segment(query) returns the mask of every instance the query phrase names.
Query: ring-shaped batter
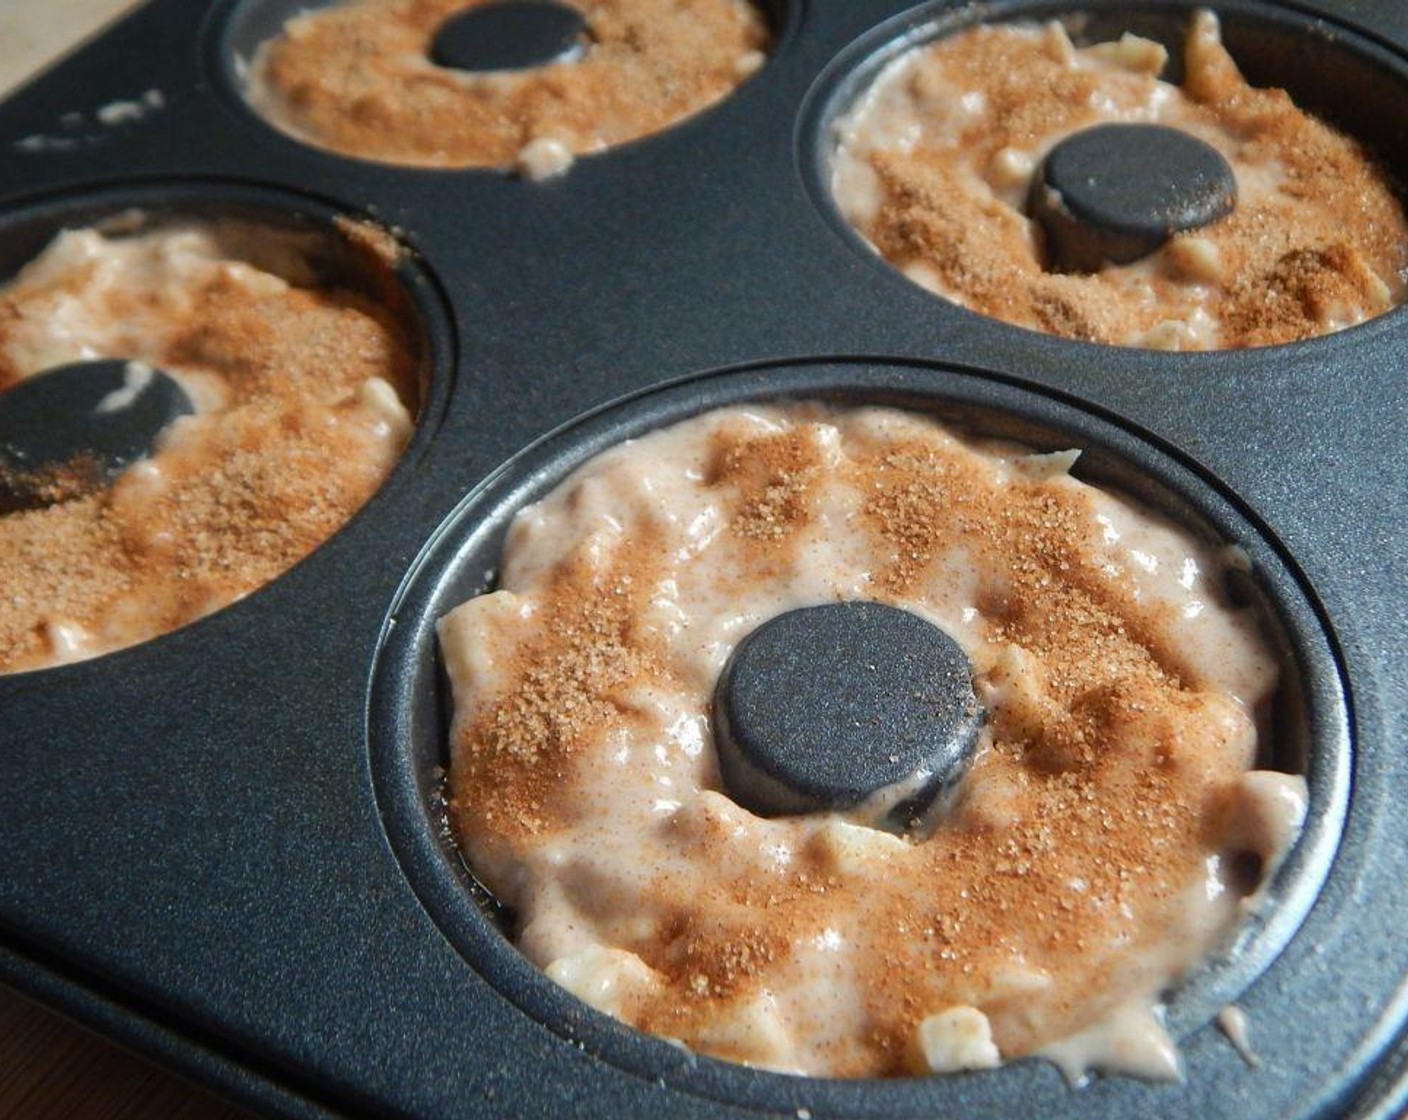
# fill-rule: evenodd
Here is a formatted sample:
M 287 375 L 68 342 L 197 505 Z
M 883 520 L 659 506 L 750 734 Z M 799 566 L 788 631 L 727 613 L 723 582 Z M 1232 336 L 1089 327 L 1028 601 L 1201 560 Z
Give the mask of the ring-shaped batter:
M 799 405 L 717 410 L 598 455 L 512 523 L 498 590 L 456 607 L 438 626 L 455 701 L 450 770 L 452 824 L 476 874 L 517 915 L 516 944 L 551 977 L 597 1008 L 705 1053 L 785 1071 L 847 1077 L 978 1068 L 1035 1052 L 1055 1058 L 1075 1077 L 1094 1067 L 1174 1077 L 1179 1058 L 1156 1013 L 1162 994 L 1225 941 L 1296 834 L 1306 808 L 1301 777 L 1251 769 L 1278 666 L 1251 613 L 1220 603 L 1221 576 L 1241 553 L 1212 547 L 1070 476 L 1074 453 L 1032 454 L 1019 447 L 965 442 L 918 414 Z M 757 818 L 722 793 L 708 713 L 717 675 L 737 643 L 764 621 L 797 607 L 858 598 L 893 604 L 938 624 L 966 650 L 988 718 L 971 771 L 940 810 L 905 838 L 864 826 L 865 813 Z
M 40 508 L 0 513 L 0 674 L 92 657 L 164 634 L 230 604 L 281 574 L 332 535 L 382 484 L 409 438 L 417 356 L 405 325 L 387 306 L 322 276 L 314 264 L 327 234 L 275 229 L 236 219 L 151 221 L 131 212 L 103 227 L 64 230 L 0 292 L 0 391 L 70 363 L 105 357 L 126 361 L 133 390 L 156 368 L 176 378 L 195 406 L 162 432 L 150 456 L 132 464 L 109 486 Z M 348 236 L 373 237 L 348 222 Z
M 985 24 L 907 50 L 884 68 L 834 125 L 833 194 L 843 215 L 886 259 L 916 283 L 971 310 L 1014 324 L 1073 339 L 1172 350 L 1228 349 L 1288 343 L 1348 327 L 1397 307 L 1408 295 L 1408 220 L 1385 175 L 1358 143 L 1298 108 L 1284 91 L 1251 87 L 1223 45 L 1216 15 L 1199 10 L 1188 25 L 1181 85 L 1161 80 L 1169 52 L 1157 42 L 1126 33 L 1121 39 L 1077 48 L 1060 22 Z M 1045 156 L 1066 137 L 1100 123 L 1165 124 L 1196 137 L 1225 157 L 1237 180 L 1238 205 L 1227 218 L 1174 236 L 1142 260 L 1072 274 L 1053 267 L 1026 201 Z
M 517 167 L 535 179 L 564 171 L 576 154 L 597 151 L 659 131 L 721 99 L 761 65 L 769 36 L 764 19 L 749 0 L 571 0 L 584 16 L 591 41 L 578 59 L 518 71 L 468 73 L 440 67 L 429 61 L 430 42 L 447 17 L 487 0 L 355 0 L 295 16 L 281 35 L 261 46 L 252 62 L 248 90 L 251 103 L 275 125 L 315 145 L 357 157 L 407 165 L 454 167 Z

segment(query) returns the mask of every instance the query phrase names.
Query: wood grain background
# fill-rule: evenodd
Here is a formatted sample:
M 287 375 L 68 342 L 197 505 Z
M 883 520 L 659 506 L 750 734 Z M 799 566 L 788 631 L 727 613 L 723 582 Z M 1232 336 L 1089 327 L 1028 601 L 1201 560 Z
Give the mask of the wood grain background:
M 9 1120 L 248 1120 L 246 1114 L 47 1011 L 0 986 L 0 1116 Z

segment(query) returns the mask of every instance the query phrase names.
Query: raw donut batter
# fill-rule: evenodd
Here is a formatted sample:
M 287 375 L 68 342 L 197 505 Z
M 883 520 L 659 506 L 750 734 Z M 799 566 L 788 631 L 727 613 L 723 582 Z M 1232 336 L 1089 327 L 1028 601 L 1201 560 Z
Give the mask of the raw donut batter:
M 890 64 L 836 125 L 833 191 L 843 214 L 886 258 L 922 286 L 977 312 L 1068 338 L 1152 348 L 1202 350 L 1280 344 L 1341 329 L 1396 307 L 1408 294 L 1408 225 L 1387 184 L 1356 143 L 1297 109 L 1283 91 L 1250 88 L 1221 44 L 1216 16 L 1203 10 L 1194 17 L 1185 48 L 1186 78 L 1179 88 L 1157 79 L 1167 59 L 1163 46 L 1134 36 L 1077 49 L 1059 23 L 981 26 L 913 49 Z M 1178 234 L 1145 260 L 1081 275 L 1046 270 L 1040 236 L 1023 208 L 1030 182 L 1045 154 L 1064 137 L 1101 122 L 1152 122 L 1182 129 L 1217 149 L 1232 166 L 1241 199 L 1231 216 L 1196 231 Z
M 432 38 L 445 19 L 483 0 L 354 0 L 290 19 L 282 36 L 263 45 L 251 65 L 250 100 L 273 123 L 310 143 L 349 155 L 393 163 L 449 167 L 517 167 L 533 179 L 565 171 L 575 154 L 597 151 L 659 131 L 721 99 L 761 65 L 768 37 L 763 17 L 748 0 L 573 0 L 586 19 L 590 42 L 580 59 L 525 70 L 473 73 L 436 66 L 427 57 Z
M 707 1054 L 783 1071 L 851 1078 L 987 1067 L 1022 1055 L 1046 1054 L 1076 1077 L 1093 1067 L 1171 1078 L 1179 1058 L 1157 1015 L 1162 994 L 1223 944 L 1297 833 L 1306 803 L 1303 778 L 1253 769 L 1259 715 L 1275 687 L 1277 663 L 1249 614 L 1220 604 L 1221 554 L 1066 473 L 1076 457 L 960 440 L 927 418 L 889 410 L 794 405 L 717 410 L 598 455 L 512 523 L 498 590 L 464 603 L 440 621 L 439 636 L 455 699 L 450 768 L 452 826 L 477 876 L 516 916 L 516 944 L 552 978 L 597 1008 Z M 765 819 L 740 808 L 721 786 L 709 705 L 721 668 L 742 638 L 787 610 L 845 600 L 871 600 L 900 607 L 944 629 L 966 652 L 987 718 L 970 771 L 934 814 L 906 837 L 865 825 L 860 814 L 821 812 Z
M 195 405 L 195 414 L 175 420 L 161 435 L 155 455 L 130 467 L 110 488 L 74 494 L 49 506 L 0 515 L 0 672 L 37 668 L 96 655 L 162 634 L 226 605 L 283 572 L 332 534 L 381 484 L 408 437 L 412 421 L 398 394 L 414 386 L 416 358 L 392 316 L 360 294 L 318 284 L 299 236 L 219 222 L 175 224 L 121 237 L 89 229 L 64 231 L 0 293 L 0 391 L 69 363 L 112 356 L 162 370 L 177 379 Z

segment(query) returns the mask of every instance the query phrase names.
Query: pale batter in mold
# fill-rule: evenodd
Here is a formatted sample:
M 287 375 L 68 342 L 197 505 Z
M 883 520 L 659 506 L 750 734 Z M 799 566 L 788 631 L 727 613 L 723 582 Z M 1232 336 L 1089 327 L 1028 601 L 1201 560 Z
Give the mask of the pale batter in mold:
M 1077 49 L 1060 23 L 981 26 L 913 49 L 891 62 L 835 126 L 833 193 L 845 217 L 892 263 L 918 284 L 973 310 L 1016 324 L 1075 339 L 1166 349 L 1206 350 L 1283 343 L 1341 329 L 1392 309 L 1408 295 L 1408 223 L 1383 177 L 1353 141 L 1299 111 L 1283 91 L 1250 88 L 1221 44 L 1217 18 L 1204 10 L 1192 20 L 1184 53 L 1186 76 L 1181 87 L 1157 79 L 1167 59 L 1163 46 L 1134 36 Z M 1233 167 L 1240 198 L 1235 212 L 1212 225 L 1175 236 L 1149 258 L 1083 275 L 1048 271 L 1038 230 L 1023 209 L 1029 186 L 1045 153 L 1071 133 L 1104 122 L 1160 124 L 1184 130 L 1217 149 Z
M 518 71 L 470 73 L 437 66 L 427 56 L 433 36 L 445 19 L 483 0 L 352 0 L 292 18 L 281 36 L 263 45 L 252 62 L 248 84 L 250 102 L 277 126 L 313 144 L 345 154 L 392 163 L 450 167 L 517 167 L 532 179 L 563 172 L 575 157 L 657 132 L 723 98 L 762 64 L 769 35 L 760 13 L 748 0 L 572 0 L 585 18 L 590 41 L 579 59 Z
M 1302 777 L 1251 769 L 1278 664 L 1250 615 L 1219 602 L 1223 554 L 1069 475 L 1075 455 L 963 441 L 921 415 L 794 405 L 719 410 L 624 444 L 590 461 L 512 523 L 497 590 L 456 607 L 438 626 L 455 702 L 450 770 L 452 826 L 477 876 L 516 916 L 515 943 L 552 978 L 597 1008 L 706 1054 L 782 1071 L 848 1078 L 981 1068 L 1033 1053 L 1053 1058 L 1075 1079 L 1093 1067 L 1159 1078 L 1177 1075 L 1178 1052 L 1159 1022 L 1161 995 L 1226 941 L 1299 831 L 1307 797 Z M 942 628 L 965 649 L 987 717 L 972 768 L 936 813 L 905 837 L 864 825 L 862 815 L 828 812 L 762 819 L 723 792 L 711 731 L 710 700 L 721 668 L 742 638 L 784 611 L 842 600 L 873 600 L 906 609 Z
M 96 655 L 154 637 L 218 609 L 268 581 L 309 553 L 361 506 L 386 476 L 408 437 L 412 421 L 400 395 L 413 399 L 416 360 L 409 342 L 391 315 L 362 295 L 320 283 L 308 260 L 309 236 L 275 232 L 236 222 L 190 222 L 125 234 L 83 228 L 63 232 L 7 286 L 0 289 L 0 392 L 66 364 L 101 358 L 127 359 L 127 386 L 103 405 L 117 409 L 160 369 L 179 381 L 196 408 L 163 431 L 154 455 L 130 467 L 109 487 L 81 492 L 47 506 L 0 515 L 0 672 L 37 668 Z

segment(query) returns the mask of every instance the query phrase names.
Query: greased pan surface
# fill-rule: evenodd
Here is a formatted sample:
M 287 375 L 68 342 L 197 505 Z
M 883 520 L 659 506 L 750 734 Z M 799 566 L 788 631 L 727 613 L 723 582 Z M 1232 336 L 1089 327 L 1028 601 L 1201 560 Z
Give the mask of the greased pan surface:
M 1408 539 L 1401 527 L 1408 313 L 1401 309 L 1336 336 L 1271 350 L 1177 355 L 1068 343 L 995 323 L 939 302 L 886 268 L 846 231 L 821 190 L 818 162 L 828 116 L 879 47 L 933 25 L 1063 9 L 1054 3 L 910 6 L 892 2 L 779 3 L 770 62 L 730 97 L 672 130 L 578 162 L 563 179 L 535 185 L 489 171 L 417 171 L 345 159 L 304 147 L 261 123 L 238 96 L 232 59 L 292 4 L 154 2 L 0 107 L 0 273 L 9 274 L 63 224 L 126 209 L 237 210 L 325 225 L 338 212 L 374 217 L 419 251 L 400 268 L 426 353 L 422 412 L 412 444 L 382 490 L 340 533 L 286 575 L 220 614 L 146 645 L 75 666 L 0 678 L 0 962 L 5 978 L 269 1112 L 459 1116 L 990 1115 L 1397 1115 L 1404 1099 L 1394 1052 L 1408 1007 L 1404 829 Z M 1196 981 L 1170 1007 L 1187 1065 L 1182 1083 L 1156 1086 L 1113 1076 L 1071 1092 L 1049 1064 L 1026 1061 L 992 1073 L 883 1083 L 817 1082 L 749 1072 L 647 1040 L 564 997 L 512 953 L 477 907 L 435 831 L 434 776 L 443 715 L 428 628 L 443 607 L 482 586 L 508 515 L 592 451 L 664 420 L 735 400 L 806 396 L 900 402 L 1041 444 L 1089 447 L 1090 474 L 1247 546 L 1302 683 L 1287 738 L 1308 756 L 1312 822 L 1243 958 Z M 1394 2 L 1271 4 L 1220 4 L 1232 48 L 1268 44 L 1253 81 L 1281 81 L 1401 162 L 1408 121 L 1408 15 Z M 1263 1069 L 1250 1071 L 1208 1019 L 1229 998 L 1249 1012 Z M 161 105 L 105 125 L 96 111 L 156 89 Z M 1083 5 L 1160 20 L 1190 4 Z

